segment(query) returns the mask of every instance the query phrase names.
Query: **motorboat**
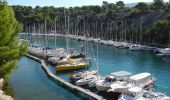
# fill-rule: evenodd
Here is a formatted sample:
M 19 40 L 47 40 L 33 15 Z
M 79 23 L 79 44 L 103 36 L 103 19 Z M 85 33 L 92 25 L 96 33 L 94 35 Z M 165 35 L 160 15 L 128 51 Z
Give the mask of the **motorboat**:
M 70 75 L 69 79 L 75 81 L 76 81 L 90 75 L 96 75 L 97 73 L 97 71 L 95 70 L 86 70 L 88 71 L 81 72 L 75 73 L 77 74 Z
M 101 76 L 97 76 L 97 78 L 96 79 L 89 82 L 88 84 L 90 88 L 92 88 L 96 86 L 96 83 L 104 81 L 105 78 Z
M 164 48 L 166 49 L 161 49 L 159 54 L 157 55 L 160 56 L 170 56 L 170 48 Z
M 144 73 L 140 73 L 129 77 L 128 82 L 135 86 L 145 89 L 149 89 L 153 87 L 154 85 L 155 79 L 151 74 L 147 72 L 142 72 Z
M 110 89 L 110 85 L 118 81 L 126 81 L 128 78 L 132 73 L 125 71 L 118 71 L 116 72 L 112 72 L 111 75 L 110 75 L 106 77 L 105 78 L 103 81 L 99 81 L 96 83 L 96 87 L 98 91 L 106 91 Z
M 122 93 L 118 99 L 119 100 L 136 100 L 143 96 L 144 93 L 142 88 L 136 87 L 132 87 L 130 88 L 126 91 L 127 92 Z M 144 98 L 143 100 L 145 100 Z
M 143 50 L 144 47 L 141 45 L 140 45 L 135 44 L 131 45 L 129 49 L 133 51 L 136 51 Z
M 116 81 L 116 78 L 113 76 L 109 75 L 108 77 L 107 75 L 103 81 L 97 81 L 96 83 L 96 87 L 98 91 L 107 91 L 110 87 L 111 84 Z
M 76 84 L 76 85 L 80 86 L 84 85 L 88 85 L 88 83 L 92 81 L 97 79 L 97 75 L 90 75 L 88 76 L 83 78 L 75 82 Z
M 109 88 L 108 92 L 120 93 L 118 94 L 126 93 L 127 92 L 129 88 L 133 87 L 133 85 L 132 84 L 125 81 L 117 81 L 115 82 L 110 85 L 110 90 Z
M 115 82 L 110 85 L 110 89 L 107 91 L 117 93 L 123 94 L 121 93 L 127 93 L 130 88 L 134 87 L 138 87 L 142 89 L 151 89 L 149 88 L 153 87 L 155 79 L 153 77 L 150 73 L 145 73 L 147 72 L 143 73 L 142 73 L 131 76 L 125 80 L 121 81 L 119 81 Z
M 162 93 L 149 91 L 143 90 L 142 88 L 136 87 L 132 87 L 128 89 L 128 92 L 121 94 L 119 98 L 117 99 L 120 100 L 170 100 L 170 97 L 169 97 Z

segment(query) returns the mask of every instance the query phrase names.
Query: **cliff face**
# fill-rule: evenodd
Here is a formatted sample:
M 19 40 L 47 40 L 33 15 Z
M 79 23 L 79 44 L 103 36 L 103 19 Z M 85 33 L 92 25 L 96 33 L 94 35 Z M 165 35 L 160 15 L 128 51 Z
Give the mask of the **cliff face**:
M 159 35 L 154 35 L 156 34 L 149 31 L 152 27 L 153 27 L 154 23 L 160 20 L 164 20 L 167 19 L 167 15 L 170 14 L 170 9 L 166 9 L 168 10 L 158 10 L 146 13 L 135 14 L 123 13 L 118 13 L 115 15 L 115 19 L 117 18 L 119 20 L 118 29 L 117 27 L 118 38 L 121 38 L 120 34 L 124 34 L 126 33 L 126 38 L 129 41 L 145 43 L 154 45 L 159 46 L 164 46 L 168 45 L 169 38 L 168 32 L 164 34 L 160 33 L 157 34 Z M 114 32 L 116 32 L 116 29 L 114 25 L 113 28 Z M 164 31 L 164 29 L 161 30 Z M 125 37 L 124 35 L 123 36 Z

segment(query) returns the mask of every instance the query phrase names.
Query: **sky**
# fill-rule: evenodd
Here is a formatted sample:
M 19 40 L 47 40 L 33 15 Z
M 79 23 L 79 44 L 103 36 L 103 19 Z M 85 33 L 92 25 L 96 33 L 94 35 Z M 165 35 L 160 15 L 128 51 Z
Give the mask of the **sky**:
M 9 5 L 17 5 L 30 6 L 34 7 L 37 6 L 37 5 L 42 7 L 43 6 L 48 6 L 63 7 L 72 7 L 76 6 L 91 5 L 101 5 L 102 3 L 102 1 L 108 1 L 110 3 L 116 3 L 116 1 L 121 1 L 119 0 L 8 0 Z M 130 3 L 145 2 L 151 2 L 154 0 L 121 0 L 125 2 L 123 3 Z

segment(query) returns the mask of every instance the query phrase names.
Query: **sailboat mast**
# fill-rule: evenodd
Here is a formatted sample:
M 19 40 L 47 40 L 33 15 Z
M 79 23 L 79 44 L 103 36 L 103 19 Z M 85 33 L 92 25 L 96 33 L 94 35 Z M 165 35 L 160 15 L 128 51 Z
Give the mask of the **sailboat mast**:
M 97 41 L 97 54 L 96 58 L 97 68 L 97 75 L 99 75 L 99 66 L 98 53 L 98 47 L 99 41 Z M 98 77 L 97 76 L 97 78 L 98 78 Z
M 127 41 L 127 34 L 126 23 L 126 19 L 124 24 L 124 28 L 125 32 L 124 30 L 125 37 L 125 44 Z
M 66 41 L 66 50 L 68 53 L 68 38 L 69 26 L 67 30 L 66 26 L 67 27 L 66 23 L 67 25 L 67 21 L 65 7 L 64 9 L 64 15 L 65 21 L 64 28 L 65 26 L 64 30 L 65 28 Z M 69 25 L 69 15 L 68 17 L 68 27 Z
M 118 39 L 117 34 L 117 22 L 115 22 L 116 26 L 116 34 L 115 39 L 116 37 L 116 43 L 118 41 L 117 37 Z
M 133 20 L 132 18 L 132 44 L 134 42 L 134 38 L 133 33 L 134 35 L 133 31 L 134 29 L 133 26 L 134 28 Z
M 69 33 L 69 21 L 70 17 L 68 15 L 68 27 L 67 32 L 66 45 L 66 49 L 68 53 L 69 45 L 68 37 Z
M 138 44 L 138 39 L 137 41 L 138 36 L 138 32 L 137 34 L 138 30 L 136 31 L 135 29 L 136 39 L 136 44 Z
M 37 43 L 36 36 L 35 23 L 34 24 L 33 29 L 34 33 L 33 31 L 34 37 L 34 41 L 36 45 Z
M 142 15 L 141 17 L 141 22 L 140 33 L 140 37 L 141 41 L 140 41 L 142 44 L 143 40 L 142 35 L 143 37 L 142 30 Z
M 170 48 L 170 29 L 169 32 L 169 43 L 168 47 Z
M 54 30 L 55 38 L 55 48 L 57 48 L 56 43 L 56 36 L 57 38 L 56 34 L 57 36 L 56 31 L 56 16 L 55 19 L 55 23 L 54 28 L 55 26 Z
M 47 41 L 47 35 L 46 22 L 46 18 L 45 20 L 45 32 L 46 38 L 45 39 L 46 45 L 45 45 L 47 49 L 47 44 L 48 46 Z
M 85 38 L 87 41 L 86 29 L 86 24 L 84 19 L 84 34 Z M 85 54 L 87 54 L 87 45 L 85 40 L 85 45 L 84 43 L 85 47 Z

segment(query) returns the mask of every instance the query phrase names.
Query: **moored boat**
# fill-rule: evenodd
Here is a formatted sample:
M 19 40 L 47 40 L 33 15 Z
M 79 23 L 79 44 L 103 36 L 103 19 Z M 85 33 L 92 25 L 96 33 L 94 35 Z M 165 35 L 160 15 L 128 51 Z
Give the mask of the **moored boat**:
M 110 75 L 106 77 L 105 77 L 104 81 L 100 81 L 96 82 L 96 87 L 98 91 L 106 91 L 110 89 L 110 85 L 118 81 L 123 81 L 128 79 L 128 78 L 132 73 L 125 71 L 120 71 L 116 72 L 112 72 L 111 75 Z
M 71 70 L 82 69 L 90 66 L 90 63 L 86 62 L 75 62 L 73 63 L 69 63 L 61 65 L 56 67 L 56 71 L 67 71 Z
M 133 87 L 137 87 L 143 89 L 148 90 L 154 86 L 155 79 L 153 77 L 150 73 L 144 72 L 146 73 L 142 73 L 131 76 L 126 80 L 120 81 L 115 82 L 110 85 L 109 93 L 110 92 L 123 94 L 121 93 L 127 93 L 129 89 Z
M 170 100 L 170 97 L 169 97 L 162 93 L 149 91 L 143 90 L 142 88 L 136 87 L 132 87 L 128 89 L 128 92 L 124 93 L 121 95 L 120 96 L 118 99 L 119 100 Z
M 166 48 L 159 51 L 161 52 L 157 55 L 160 56 L 166 56 L 170 57 L 170 48 Z
M 143 49 L 144 47 L 141 45 L 140 45 L 135 44 L 131 45 L 129 49 L 132 51 L 138 51 Z
M 75 81 L 76 81 L 90 75 L 96 75 L 97 73 L 97 71 L 95 70 L 86 70 L 88 71 L 81 72 L 75 73 L 77 74 L 70 75 L 69 79 Z
M 137 75 L 130 76 L 128 82 L 135 86 L 145 89 L 149 89 L 153 87 L 154 85 L 155 79 L 151 74 L 147 72 L 142 72 L 144 73 L 135 74 Z
M 97 81 L 96 83 L 96 87 L 98 91 L 107 91 L 110 87 L 111 84 L 116 81 L 116 78 L 113 76 L 109 76 L 105 77 L 106 78 L 102 81 Z
M 96 79 L 97 79 L 97 75 L 90 75 L 88 76 L 83 78 L 75 82 L 77 86 L 78 85 L 80 86 L 84 85 L 88 85 L 88 83 Z

